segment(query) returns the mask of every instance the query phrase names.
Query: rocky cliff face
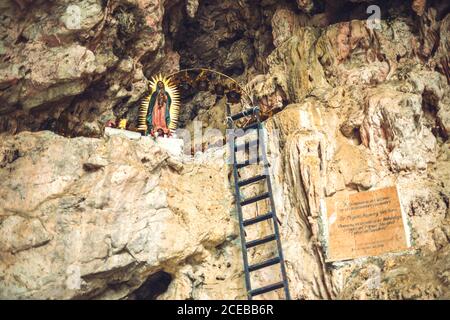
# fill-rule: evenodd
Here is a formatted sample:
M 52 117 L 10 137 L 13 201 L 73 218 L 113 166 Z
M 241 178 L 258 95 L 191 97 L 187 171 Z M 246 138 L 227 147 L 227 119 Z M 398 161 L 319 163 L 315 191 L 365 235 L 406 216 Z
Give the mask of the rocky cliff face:
M 262 109 L 268 134 L 273 183 L 291 293 L 295 299 L 393 299 L 450 298 L 449 130 L 450 122 L 449 58 L 450 16 L 445 2 L 431 1 L 183 1 L 144 0 L 140 1 L 79 1 L 75 7 L 70 1 L 2 1 L 1 5 L 0 79 L 0 298 L 209 299 L 245 299 L 239 238 L 229 169 L 224 162 L 225 148 L 213 148 L 196 156 L 172 157 L 150 139 L 132 140 L 119 137 L 102 138 L 104 122 L 127 112 L 131 123 L 136 117 L 137 107 L 147 88 L 147 78 L 158 72 L 170 73 L 181 68 L 207 66 L 227 73 L 244 83 Z M 321 201 L 339 192 L 368 190 L 397 184 L 403 209 L 407 213 L 415 249 L 406 254 L 367 258 L 339 263 L 325 263 L 319 221 Z M 224 101 L 204 91 L 184 102 L 183 125 L 190 129 L 194 120 L 204 121 L 204 127 L 224 128 Z M 374 29 L 368 28 L 366 7 L 376 3 L 381 9 L 381 23 Z M 271 281 L 275 275 L 270 271 L 258 273 L 256 283 Z M 250 253 L 252 259 L 262 259 L 272 248 Z
M 87 138 L 66 139 L 50 132 L 36 134 L 24 133 L 2 140 L 2 178 L 1 197 L 2 201 L 0 233 L 1 245 L 0 290 L 2 298 L 153 298 L 165 291 L 171 282 L 174 288 L 168 298 L 242 298 L 243 291 L 237 242 L 237 225 L 232 208 L 232 195 L 229 188 L 226 167 L 220 153 L 210 155 L 215 161 L 181 162 L 170 157 L 149 138 L 138 142 L 119 137 L 112 137 L 108 140 Z

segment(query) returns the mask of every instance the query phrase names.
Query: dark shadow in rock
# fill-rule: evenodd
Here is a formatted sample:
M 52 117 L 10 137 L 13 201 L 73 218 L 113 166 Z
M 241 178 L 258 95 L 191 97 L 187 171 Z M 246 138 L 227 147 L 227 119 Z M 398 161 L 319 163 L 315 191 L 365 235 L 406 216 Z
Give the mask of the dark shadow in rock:
M 172 280 L 172 276 L 168 273 L 161 270 L 153 274 L 135 291 L 133 292 L 135 300 L 156 300 L 157 297 L 167 291 L 168 288 Z
M 448 135 L 443 124 L 441 119 L 438 114 L 439 109 L 438 104 L 439 106 L 439 99 L 435 93 L 429 90 L 425 90 L 422 94 L 422 101 L 423 121 L 425 125 L 431 130 L 433 134 L 436 138 L 440 138 L 444 141 L 448 140 Z

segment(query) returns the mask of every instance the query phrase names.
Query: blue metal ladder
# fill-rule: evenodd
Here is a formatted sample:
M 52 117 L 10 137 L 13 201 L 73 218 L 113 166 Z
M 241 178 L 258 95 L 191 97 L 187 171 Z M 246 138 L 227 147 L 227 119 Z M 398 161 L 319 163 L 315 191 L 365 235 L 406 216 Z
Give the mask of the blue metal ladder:
M 238 215 L 243 258 L 246 288 L 249 301 L 256 296 L 283 288 L 285 300 L 290 300 L 290 296 L 278 225 L 279 221 L 276 214 L 273 196 L 265 145 L 263 135 L 261 135 L 262 129 L 258 107 L 250 108 L 242 112 L 232 115 L 229 103 L 227 103 L 227 126 L 229 130 L 228 140 L 232 157 L 236 207 Z M 280 266 L 281 276 L 281 281 L 257 288 L 252 288 L 250 273 L 278 264 Z M 262 262 L 249 265 L 248 260 L 248 250 L 258 246 L 272 241 L 276 241 L 277 251 L 276 256 Z M 274 233 L 270 235 L 258 239 L 247 241 L 246 236 L 245 228 L 251 225 L 255 225 L 268 220 L 273 226 Z M 243 219 L 242 207 L 261 201 L 269 198 L 270 209 L 267 213 L 248 219 Z M 263 181 L 267 184 L 267 191 L 257 196 L 244 199 L 241 196 L 241 188 Z M 264 173 L 243 180 L 239 179 L 239 170 L 244 168 L 252 164 L 258 164 L 261 159 L 264 166 Z M 249 147 L 256 146 L 257 156 L 239 163 L 236 156 L 238 152 L 245 150 L 247 146 Z M 245 117 L 250 117 L 254 115 L 257 121 L 243 128 L 236 128 L 236 121 Z M 257 140 L 245 141 L 243 145 L 235 145 L 236 139 L 256 131 L 257 133 Z M 235 133 L 239 131 L 245 135 L 239 136 Z

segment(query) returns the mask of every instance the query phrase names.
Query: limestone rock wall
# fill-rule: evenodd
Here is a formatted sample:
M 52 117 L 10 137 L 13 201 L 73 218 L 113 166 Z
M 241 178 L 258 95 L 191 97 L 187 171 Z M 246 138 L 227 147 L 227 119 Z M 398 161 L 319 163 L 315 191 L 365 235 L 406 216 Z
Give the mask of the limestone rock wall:
M 9 0 L 1 2 L 0 28 L 3 34 L 0 44 L 0 132 L 16 133 L 23 130 L 51 130 L 67 136 L 80 136 L 99 137 L 106 121 L 122 115 L 132 106 L 136 105 L 147 89 L 147 79 L 144 73 L 162 70 L 168 72 L 178 69 L 178 55 L 166 49 L 163 27 L 164 7 L 172 4 L 161 0 L 135 1 L 105 1 L 95 0 L 77 1 L 18 1 Z
M 445 114 L 449 108 L 449 84 L 445 76 L 432 69 L 409 51 L 408 45 L 416 40 L 409 26 L 410 21 L 400 19 L 388 24 L 383 21 L 381 29 L 374 34 L 366 29 L 364 20 L 339 23 L 322 30 L 316 27 L 298 26 L 295 34 L 279 44 L 269 57 L 270 73 L 252 84 L 264 95 L 276 95 L 275 86 L 280 87 L 293 103 L 267 121 L 269 144 L 272 150 L 272 169 L 279 215 L 283 224 L 282 231 L 292 295 L 297 298 L 316 299 L 339 298 L 370 299 L 449 298 L 448 276 L 449 227 L 449 148 Z M 412 230 L 414 249 L 406 256 L 388 255 L 339 263 L 324 263 L 323 253 L 326 248 L 320 233 L 320 212 L 324 198 L 343 191 L 361 191 L 390 185 L 398 185 L 402 204 Z M 425 261 L 433 261 L 425 272 L 410 270 L 424 270 Z M 402 52 L 404 56 L 398 60 L 394 57 Z M 371 60 L 373 54 L 379 57 Z M 448 14 L 442 23 L 449 19 Z
M 67 1 L 2 1 L 0 52 L 0 179 L 0 298 L 197 299 L 245 299 L 240 246 L 229 168 L 225 163 L 225 148 L 213 148 L 194 157 L 171 158 L 150 139 L 132 140 L 118 137 L 102 138 L 103 122 L 128 110 L 131 119 L 146 88 L 148 77 L 160 71 L 169 72 L 181 67 L 204 64 L 232 74 L 246 85 L 265 115 L 274 191 L 292 297 L 299 299 L 414 299 L 449 298 L 450 217 L 449 212 L 449 34 L 450 18 L 447 5 L 438 1 L 402 1 L 384 2 L 382 21 L 378 29 L 367 28 L 365 8 L 374 1 L 179 1 L 81 1 L 76 9 Z M 344 191 L 361 191 L 397 184 L 403 209 L 407 213 L 414 247 L 408 254 L 374 257 L 339 263 L 325 263 L 319 214 L 325 198 Z M 224 128 L 224 101 L 204 91 L 184 103 L 183 125 L 192 130 L 192 120 L 203 120 L 204 127 Z M 277 279 L 272 269 L 254 276 L 256 285 Z M 273 246 L 250 253 L 250 259 L 261 260 L 272 254 Z M 189 45 L 183 45 L 179 38 L 188 30 Z M 256 185 L 247 191 L 250 195 L 260 191 Z M 264 205 L 249 214 L 265 213 Z M 259 231 L 249 230 L 250 237 L 260 236 Z M 246 174 L 255 174 L 258 168 L 250 168 Z M 276 293 L 265 298 L 279 298 Z
M 238 232 L 232 205 L 232 197 L 227 180 L 227 169 L 220 157 L 209 163 L 184 163 L 171 158 L 150 139 L 134 141 L 115 136 L 106 139 L 83 138 L 69 139 L 45 131 L 37 134 L 25 133 L 1 139 L 0 230 L 0 296 L 4 299 L 24 298 L 57 299 L 80 298 L 112 299 L 129 298 L 152 275 L 161 270 L 171 275 L 174 288 L 166 294 L 167 298 L 239 298 L 244 294 L 239 248 L 236 244 Z

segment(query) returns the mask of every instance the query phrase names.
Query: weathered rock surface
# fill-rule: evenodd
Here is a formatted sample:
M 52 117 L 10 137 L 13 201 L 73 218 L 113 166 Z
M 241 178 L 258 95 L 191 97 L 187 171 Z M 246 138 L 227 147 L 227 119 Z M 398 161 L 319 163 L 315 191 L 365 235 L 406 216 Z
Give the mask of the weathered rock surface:
M 162 270 L 171 275 L 175 287 L 167 298 L 241 298 L 243 291 L 238 250 L 236 245 L 237 225 L 232 212 L 232 198 L 227 181 L 227 171 L 222 159 L 200 165 L 186 163 L 176 170 L 172 169 L 177 160 L 173 160 L 150 139 L 134 141 L 116 135 L 106 139 L 78 138 L 69 140 L 49 132 L 35 134 L 24 133 L 1 140 L 1 146 L 0 225 L 0 295 L 3 299 L 26 298 L 64 299 L 71 298 L 127 298 L 152 275 Z
M 112 1 L 86 0 L 75 3 L 63 0 L 49 2 L 43 1 L 27 2 L 3 1 L 0 19 L 0 28 L 5 36 L 1 39 L 0 62 L 0 131 L 14 133 L 24 130 L 51 130 L 67 136 L 101 136 L 101 128 L 106 121 L 122 115 L 132 104 L 136 105 L 147 89 L 147 84 L 144 75 L 146 62 L 151 59 L 152 65 L 169 72 L 178 67 L 177 55 L 165 48 L 162 26 L 165 1 L 159 0 L 133 1 Z
M 449 130 L 450 120 L 449 60 L 450 18 L 446 5 L 431 1 L 395 1 L 383 12 L 380 30 L 367 28 L 365 8 L 374 1 L 353 0 L 351 8 L 346 1 L 324 1 L 324 9 L 315 1 L 261 1 L 258 6 L 252 1 L 108 1 L 81 1 L 78 10 L 65 1 L 54 1 L 35 11 L 32 2 L 2 3 L 2 28 L 7 36 L 0 40 L 0 131 L 5 132 L 0 139 L 0 298 L 81 298 L 239 299 L 245 296 L 238 232 L 228 168 L 224 162 L 224 148 L 214 148 L 193 157 L 172 158 L 150 140 L 130 140 L 125 137 L 67 139 L 43 129 L 70 136 L 101 137 L 105 120 L 128 111 L 132 120 L 139 100 L 146 89 L 147 77 L 160 71 L 171 72 L 181 67 L 207 66 L 231 73 L 247 84 L 266 121 L 273 185 L 292 298 L 302 299 L 449 299 L 450 212 Z M 414 245 L 410 252 L 326 264 L 319 216 L 323 200 L 337 193 L 368 190 L 397 184 Z M 181 122 L 192 134 L 195 119 L 203 122 L 200 128 L 224 129 L 225 101 L 205 90 L 185 101 Z M 278 280 L 274 269 L 259 272 L 254 279 L 256 285 Z M 273 246 L 249 253 L 252 261 L 260 261 L 272 254 Z M 257 195 L 260 186 L 250 186 L 245 195 Z M 248 237 L 256 237 L 269 230 L 249 230 Z M 245 214 L 266 213 L 264 204 Z M 257 167 L 249 167 L 241 178 L 258 171 Z M 13 134 L 26 130 L 43 132 Z M 279 298 L 275 292 L 264 298 Z
M 340 298 L 365 299 L 424 299 L 449 297 L 449 283 L 441 276 L 448 273 L 449 238 L 447 232 L 450 221 L 448 200 L 449 194 L 448 166 L 449 148 L 444 121 L 440 120 L 439 110 L 448 110 L 449 85 L 444 76 L 418 61 L 422 58 L 410 56 L 410 43 L 416 38 L 406 21 L 399 19 L 388 24 L 382 21 L 382 29 L 374 34 L 366 28 L 364 21 L 345 22 L 329 26 L 323 30 L 313 26 L 303 26 L 297 21 L 295 26 L 290 26 L 277 33 L 278 26 L 274 24 L 274 32 L 283 36 L 292 31 L 285 39 L 274 37 L 276 48 L 267 59 L 271 70 L 263 77 L 256 78 L 251 85 L 260 100 L 278 95 L 280 87 L 291 104 L 267 121 L 269 144 L 273 151 L 272 166 L 278 214 L 283 224 L 282 231 L 292 295 L 296 298 L 317 299 Z M 408 214 L 415 250 L 412 255 L 401 256 L 389 255 L 340 263 L 325 263 L 323 253 L 326 249 L 320 231 L 320 218 L 321 202 L 328 196 L 344 191 L 360 191 L 397 184 L 401 196 L 403 209 Z M 412 269 L 423 270 L 409 273 Z

